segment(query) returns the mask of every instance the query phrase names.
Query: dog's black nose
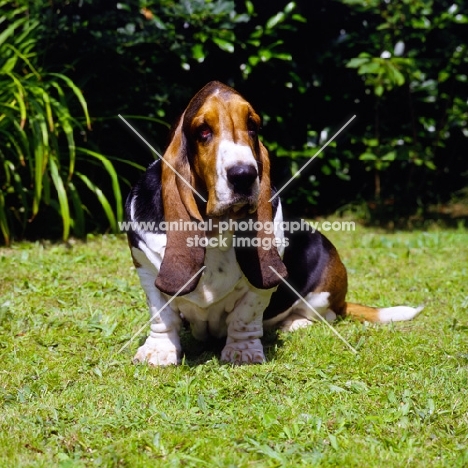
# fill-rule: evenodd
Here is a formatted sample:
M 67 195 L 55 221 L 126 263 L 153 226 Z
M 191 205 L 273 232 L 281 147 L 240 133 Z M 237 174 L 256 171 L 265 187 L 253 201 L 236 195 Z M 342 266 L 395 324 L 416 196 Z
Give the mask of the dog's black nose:
M 248 164 L 237 164 L 227 169 L 227 178 L 229 182 L 233 185 L 234 191 L 238 193 L 245 194 L 249 192 L 256 179 L 258 175 L 256 168 L 252 165 Z

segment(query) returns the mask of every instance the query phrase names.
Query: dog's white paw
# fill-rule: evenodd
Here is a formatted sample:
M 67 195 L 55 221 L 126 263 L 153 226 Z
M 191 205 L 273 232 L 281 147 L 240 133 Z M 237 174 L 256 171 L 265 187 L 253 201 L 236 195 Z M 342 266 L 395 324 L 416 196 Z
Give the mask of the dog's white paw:
M 180 364 L 180 353 L 175 345 L 168 340 L 151 340 L 148 338 L 147 342 L 139 348 L 133 359 L 133 363 L 139 363 L 146 362 L 153 366 L 164 366 Z
M 263 363 L 265 362 L 265 358 L 262 345 L 260 339 L 251 339 L 253 340 L 240 341 L 228 343 L 224 348 L 221 354 L 221 360 L 237 364 L 248 363 L 248 364 Z
M 288 319 L 281 323 L 280 326 L 280 330 L 284 332 L 290 332 L 303 328 L 305 328 L 313 324 L 313 321 L 309 320 L 305 318 L 299 318 L 292 320 Z

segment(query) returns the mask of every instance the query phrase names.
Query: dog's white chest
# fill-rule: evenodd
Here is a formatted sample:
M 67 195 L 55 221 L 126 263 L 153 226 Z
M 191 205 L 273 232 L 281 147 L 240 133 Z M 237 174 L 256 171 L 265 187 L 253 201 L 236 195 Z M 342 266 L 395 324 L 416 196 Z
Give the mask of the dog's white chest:
M 132 248 L 133 259 L 140 265 L 137 269 L 141 282 L 145 289 L 149 302 L 154 304 L 155 310 L 164 310 L 164 304 L 170 303 L 169 308 L 181 315 L 190 323 L 193 335 L 198 339 L 203 340 L 210 336 L 221 337 L 227 335 L 227 325 L 228 317 L 237 307 L 241 307 L 244 313 L 248 316 L 264 309 L 268 303 L 273 290 L 260 290 L 253 287 L 243 273 L 237 261 L 234 247 L 230 244 L 231 238 L 228 242 L 228 247 L 207 247 L 204 264 L 205 268 L 196 288 L 186 295 L 173 297 L 160 292 L 155 288 L 154 283 L 164 257 L 167 239 L 165 234 L 145 233 L 137 248 Z
M 249 290 L 249 285 L 237 263 L 233 247 L 227 251 L 222 251 L 217 248 L 208 248 L 205 257 L 205 269 L 195 290 L 186 295 L 175 298 L 171 304 L 172 308 L 181 313 L 184 318 L 190 322 L 194 336 L 199 339 L 204 339 L 208 334 L 220 337 L 226 335 L 226 317 Z

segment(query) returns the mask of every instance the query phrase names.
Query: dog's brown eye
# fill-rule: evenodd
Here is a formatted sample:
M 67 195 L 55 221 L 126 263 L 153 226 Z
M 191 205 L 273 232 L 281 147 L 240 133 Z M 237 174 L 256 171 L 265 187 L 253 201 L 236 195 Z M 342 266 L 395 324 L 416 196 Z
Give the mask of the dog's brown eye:
M 198 128 L 198 134 L 199 138 L 203 141 L 206 141 L 212 134 L 211 128 L 208 125 L 204 124 Z

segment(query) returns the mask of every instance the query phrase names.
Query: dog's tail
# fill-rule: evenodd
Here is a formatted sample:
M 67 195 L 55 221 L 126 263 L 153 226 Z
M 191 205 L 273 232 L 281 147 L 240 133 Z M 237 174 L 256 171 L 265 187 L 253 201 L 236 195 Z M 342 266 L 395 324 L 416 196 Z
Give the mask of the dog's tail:
M 349 316 L 362 322 L 367 321 L 377 323 L 385 323 L 411 320 L 423 310 L 424 306 L 415 307 L 403 306 L 399 306 L 383 308 L 375 308 L 353 303 L 346 303 L 346 308 L 345 312 L 346 316 Z

